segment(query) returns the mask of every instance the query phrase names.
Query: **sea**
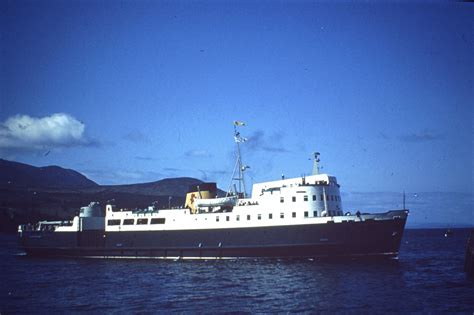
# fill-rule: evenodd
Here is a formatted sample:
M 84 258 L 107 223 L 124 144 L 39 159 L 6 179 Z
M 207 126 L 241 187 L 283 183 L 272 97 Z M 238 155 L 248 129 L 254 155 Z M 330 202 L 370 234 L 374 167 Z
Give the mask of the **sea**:
M 155 313 L 159 312 L 198 313 L 314 313 L 324 312 L 333 313 L 439 312 L 474 313 L 474 279 L 467 277 L 463 270 L 465 251 L 469 229 L 452 229 L 452 235 L 446 238 L 444 229 L 407 229 L 403 238 L 399 258 L 386 260 L 352 260 L 332 261 L 313 259 L 257 259 L 196 261 L 100 259 L 67 259 L 35 258 L 24 255 L 17 244 L 15 235 L 0 234 L 0 314 L 49 313 Z

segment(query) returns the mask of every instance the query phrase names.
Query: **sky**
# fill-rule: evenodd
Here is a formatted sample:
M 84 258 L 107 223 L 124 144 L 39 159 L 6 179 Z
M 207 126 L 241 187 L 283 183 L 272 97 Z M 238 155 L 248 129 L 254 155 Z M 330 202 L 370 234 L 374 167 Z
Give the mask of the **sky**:
M 443 2 L 404 2 L 222 1 L 11 1 L 1 0 L 0 117 L 0 158 L 41 166 L 52 165 L 75 169 L 100 184 L 118 184 L 148 182 L 170 177 L 192 177 L 215 182 L 224 190 L 228 188 L 234 163 L 233 120 L 247 123 L 238 130 L 249 140 L 242 145 L 242 159 L 250 168 L 246 173 L 248 183 L 312 174 L 312 152 L 320 151 L 322 171 L 336 176 L 347 198 L 346 207 L 362 206 L 366 199 L 388 208 L 399 206 L 403 190 L 407 192 L 409 205 L 426 209 L 413 214 L 417 222 L 474 222 L 473 206 L 474 88 L 474 6 L 469 3 Z M 461 207 L 447 218 L 444 207 Z M 431 217 L 424 213 L 434 208 L 437 216 Z M 433 196 L 442 196 L 443 204 Z

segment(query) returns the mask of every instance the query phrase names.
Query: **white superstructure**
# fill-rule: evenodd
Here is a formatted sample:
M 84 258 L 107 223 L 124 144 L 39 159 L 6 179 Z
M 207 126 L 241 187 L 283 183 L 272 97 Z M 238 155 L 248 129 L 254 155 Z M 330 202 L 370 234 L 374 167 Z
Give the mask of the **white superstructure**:
M 252 197 L 238 199 L 236 205 L 230 208 L 226 202 L 225 207 L 213 206 L 212 199 L 200 200 L 203 204 L 209 204 L 210 206 L 200 207 L 200 211 L 194 214 L 188 209 L 169 209 L 134 211 L 118 211 L 111 205 L 106 206 L 106 231 L 133 230 L 168 230 L 191 229 L 240 228 L 244 227 L 288 225 L 316 223 L 325 223 L 332 221 L 346 220 L 350 218 L 343 215 L 342 207 L 338 184 L 335 177 L 323 174 L 304 177 L 253 184 Z
M 184 230 L 232 228 L 239 228 L 265 226 L 280 226 L 334 222 L 351 219 L 347 216 L 343 216 L 342 205 L 339 188 L 336 177 L 325 174 L 319 174 L 319 153 L 314 153 L 314 175 L 257 183 L 253 185 L 251 197 L 236 189 L 232 192 L 228 192 L 227 196 L 218 198 L 208 191 L 202 191 L 197 184 L 197 191 L 191 194 L 189 201 L 191 206 L 169 209 L 158 209 L 153 206 L 143 210 L 135 210 L 117 209 L 111 204 L 106 205 L 105 215 L 97 203 L 92 203 L 87 207 L 81 208 L 80 214 L 66 224 L 55 225 L 55 231 L 67 232 L 88 231 L 92 230 L 121 231 Z M 241 157 L 239 144 L 246 141 L 235 128 L 244 124 L 235 121 L 234 126 L 234 136 L 237 146 L 238 157 L 232 178 L 238 181 L 238 186 L 245 189 L 244 172 L 248 167 L 243 165 Z M 204 185 L 215 187 L 213 183 Z

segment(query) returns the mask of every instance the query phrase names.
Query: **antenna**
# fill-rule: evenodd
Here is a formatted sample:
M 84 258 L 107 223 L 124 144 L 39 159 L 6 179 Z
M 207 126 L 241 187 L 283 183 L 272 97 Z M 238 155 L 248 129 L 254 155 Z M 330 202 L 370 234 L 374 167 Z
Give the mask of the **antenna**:
M 320 158 L 319 159 L 320 153 L 318 152 L 314 152 L 313 157 L 314 161 L 313 166 L 313 175 L 318 175 L 320 170 L 319 166 Z
M 403 191 L 403 210 L 407 209 L 406 208 L 405 205 L 405 199 L 406 199 L 405 195 L 405 191 Z

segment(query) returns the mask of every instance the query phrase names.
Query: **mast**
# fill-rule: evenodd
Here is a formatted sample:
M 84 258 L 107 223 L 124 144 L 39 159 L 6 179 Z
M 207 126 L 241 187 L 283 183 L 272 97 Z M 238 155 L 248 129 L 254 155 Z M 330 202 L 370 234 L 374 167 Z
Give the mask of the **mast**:
M 234 168 L 232 176 L 232 181 L 237 180 L 238 182 L 238 192 L 243 194 L 243 198 L 246 198 L 246 190 L 244 176 L 244 171 L 250 167 L 245 165 L 242 162 L 240 146 L 240 143 L 247 141 L 247 138 L 242 137 L 237 129 L 237 127 L 241 126 L 245 126 L 245 123 L 238 121 L 234 121 L 234 139 L 236 143 L 237 149 L 237 159 Z M 235 177 L 237 169 L 238 167 L 238 177 Z M 229 192 L 232 185 L 231 181 L 231 184 L 228 191 Z
M 319 167 L 320 158 L 319 160 L 320 153 L 319 152 L 315 152 L 314 155 L 313 173 L 313 175 L 318 175 L 320 170 Z

